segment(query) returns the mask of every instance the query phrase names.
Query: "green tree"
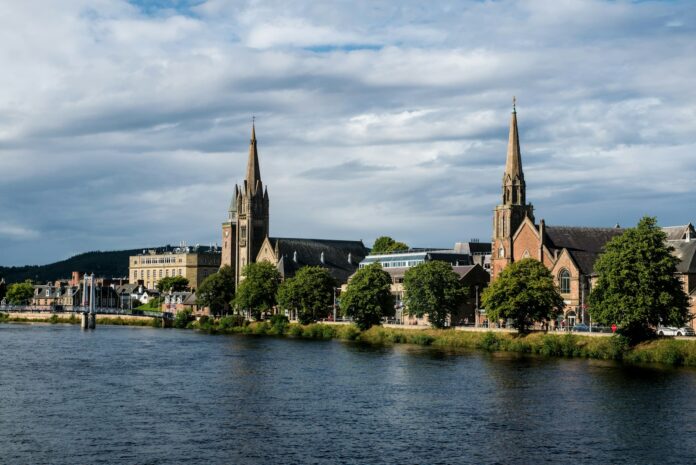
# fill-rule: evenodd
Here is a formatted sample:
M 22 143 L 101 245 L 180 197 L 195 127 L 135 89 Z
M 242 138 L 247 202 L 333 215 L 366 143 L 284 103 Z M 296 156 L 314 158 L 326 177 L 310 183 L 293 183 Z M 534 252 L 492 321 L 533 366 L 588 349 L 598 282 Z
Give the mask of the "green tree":
M 285 280 L 278 289 L 278 303 L 281 308 L 297 310 L 300 323 L 307 324 L 327 316 L 333 303 L 333 293 L 336 282 L 326 269 L 318 266 L 307 266 L 301 268 L 293 277 Z
M 179 292 L 184 291 L 188 288 L 189 284 L 189 280 L 182 276 L 174 276 L 170 277 L 165 277 L 159 280 L 156 287 L 159 291 L 163 293 L 171 291 L 174 292 Z
M 441 328 L 445 326 L 449 318 L 455 317 L 461 306 L 466 295 L 466 291 L 461 284 L 457 275 L 449 264 L 441 261 L 428 261 L 407 270 L 404 276 L 405 302 L 407 313 L 421 318 L 427 314 L 432 327 Z
M 281 280 L 281 276 L 277 268 L 272 264 L 263 260 L 262 262 L 252 263 L 245 266 L 242 271 L 243 280 L 239 283 L 234 302 L 237 307 L 244 310 L 248 310 L 256 319 L 260 319 L 262 313 L 269 311 L 276 304 L 277 292 Z
M 530 258 L 509 264 L 482 294 L 482 303 L 491 322 L 509 318 L 513 320 L 513 326 L 521 332 L 526 332 L 529 326 L 536 321 L 551 320 L 560 312 L 564 305 L 563 300 L 556 287 L 550 271 L 540 262 Z
M 28 280 L 22 283 L 9 284 L 6 294 L 8 303 L 12 305 L 25 305 L 29 303 L 34 294 L 34 290 L 32 281 Z
M 357 325 L 362 330 L 368 329 L 373 325 L 380 324 L 383 317 L 393 316 L 395 312 L 394 305 L 394 297 L 391 292 L 391 286 L 392 280 L 390 274 L 384 271 L 379 263 L 374 263 L 357 271 L 350 280 L 345 293 L 341 295 L 341 308 L 345 315 L 352 317 Z
M 672 247 L 666 245 L 666 235 L 657 225 L 656 219 L 652 217 L 645 217 L 640 220 L 635 228 L 630 228 L 606 244 L 604 252 L 595 263 L 594 269 L 598 276 L 598 280 L 589 297 L 590 311 L 593 320 L 606 324 L 617 324 L 620 333 L 627 337 L 634 343 L 655 335 L 652 329 L 661 323 L 677 326 L 683 325 L 688 316 L 688 300 L 675 273 L 679 259 L 672 255 Z
M 234 297 L 234 274 L 230 266 L 222 266 L 219 271 L 207 277 L 200 285 L 196 292 L 196 303 L 202 307 L 208 307 L 213 315 L 220 315 L 227 312 L 230 303 Z
M 397 242 L 392 238 L 388 236 L 379 236 L 375 241 L 371 250 L 372 254 L 386 253 L 390 252 L 401 251 L 409 250 L 409 246 L 402 242 Z

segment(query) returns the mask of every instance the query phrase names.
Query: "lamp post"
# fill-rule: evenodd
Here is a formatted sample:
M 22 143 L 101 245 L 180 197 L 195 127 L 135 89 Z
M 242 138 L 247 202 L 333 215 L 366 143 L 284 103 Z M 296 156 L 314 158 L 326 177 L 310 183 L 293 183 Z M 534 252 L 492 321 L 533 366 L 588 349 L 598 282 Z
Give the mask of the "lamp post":
M 478 294 L 478 290 L 479 286 L 475 284 L 475 312 L 474 319 L 475 327 L 478 327 L 479 313 Z
M 341 289 L 333 286 L 333 322 L 335 323 L 337 320 L 337 315 L 336 296 L 336 291 Z

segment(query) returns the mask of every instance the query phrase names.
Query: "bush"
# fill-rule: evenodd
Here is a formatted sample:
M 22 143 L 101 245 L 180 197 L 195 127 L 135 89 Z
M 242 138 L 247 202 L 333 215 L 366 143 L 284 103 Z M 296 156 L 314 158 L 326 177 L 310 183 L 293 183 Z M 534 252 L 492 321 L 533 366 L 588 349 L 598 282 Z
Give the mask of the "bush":
M 492 331 L 487 331 L 479 343 L 478 348 L 489 352 L 493 352 L 499 350 L 500 346 L 500 342 L 497 337 Z
M 353 324 L 347 325 L 340 325 L 335 328 L 336 336 L 337 338 L 345 340 L 356 340 L 360 334 L 360 330 L 357 326 Z
M 221 318 L 217 325 L 220 330 L 229 330 L 233 328 L 243 327 L 248 324 L 243 315 L 232 315 Z
M 186 328 L 192 317 L 192 313 L 191 310 L 187 309 L 176 313 L 173 323 L 173 327 L 177 328 L 182 329 Z
M 283 335 L 286 329 L 289 324 L 289 320 L 287 316 L 278 314 L 272 315 L 270 319 L 271 329 L 272 334 L 277 335 Z
M 55 324 L 60 322 L 60 319 L 58 315 L 54 314 L 52 314 L 48 321 L 52 324 Z

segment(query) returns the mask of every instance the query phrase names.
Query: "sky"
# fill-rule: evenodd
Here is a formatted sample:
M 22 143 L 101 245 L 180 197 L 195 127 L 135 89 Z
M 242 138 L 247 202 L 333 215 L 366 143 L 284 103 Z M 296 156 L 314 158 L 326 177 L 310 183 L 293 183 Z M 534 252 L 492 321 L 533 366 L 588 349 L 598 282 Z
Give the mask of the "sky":
M 631 226 L 643 215 L 656 216 L 663 226 L 696 221 L 696 2 L 557 0 L 507 1 L 220 1 L 25 0 L 0 2 L 0 265 L 45 264 L 90 250 L 111 250 L 181 243 L 219 243 L 233 189 L 245 176 L 252 115 L 255 119 L 262 177 L 269 190 L 271 236 L 363 240 L 368 247 L 377 236 L 388 235 L 417 247 L 451 247 L 456 241 L 491 240 L 492 210 L 500 200 L 512 99 L 515 95 L 528 200 L 534 204 L 536 217 L 551 225 Z

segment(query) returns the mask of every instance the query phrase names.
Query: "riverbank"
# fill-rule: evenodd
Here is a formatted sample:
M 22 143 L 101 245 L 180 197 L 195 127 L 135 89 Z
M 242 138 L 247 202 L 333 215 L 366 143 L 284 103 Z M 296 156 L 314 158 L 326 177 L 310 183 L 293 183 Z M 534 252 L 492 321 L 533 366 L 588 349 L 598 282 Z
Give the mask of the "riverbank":
M 235 334 L 328 340 L 336 339 L 374 345 L 413 344 L 423 346 L 430 346 L 445 350 L 479 350 L 489 352 L 508 352 L 552 357 L 585 358 L 621 361 L 632 364 L 655 363 L 677 366 L 696 366 L 696 340 L 662 338 L 646 342 L 630 347 L 622 336 L 594 337 L 569 333 L 534 333 L 522 335 L 513 332 L 495 331 L 459 331 L 452 329 L 422 329 L 375 326 L 366 331 L 360 331 L 354 324 L 328 324 L 318 323 L 306 325 L 288 322 L 282 319 L 260 322 L 247 322 L 235 317 L 227 317 L 219 320 L 205 318 L 189 323 L 186 328 L 214 334 Z M 80 320 L 77 315 L 64 316 L 55 314 L 44 314 L 23 316 L 0 314 L 0 322 L 35 322 L 79 324 Z M 161 327 L 161 320 L 138 317 L 106 315 L 97 318 L 97 325 L 121 325 Z

